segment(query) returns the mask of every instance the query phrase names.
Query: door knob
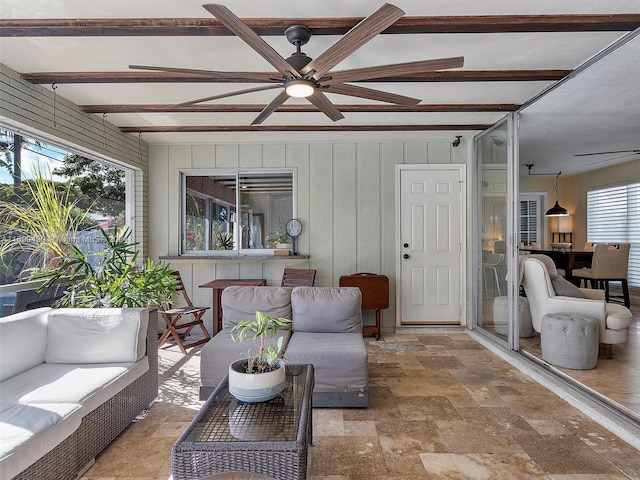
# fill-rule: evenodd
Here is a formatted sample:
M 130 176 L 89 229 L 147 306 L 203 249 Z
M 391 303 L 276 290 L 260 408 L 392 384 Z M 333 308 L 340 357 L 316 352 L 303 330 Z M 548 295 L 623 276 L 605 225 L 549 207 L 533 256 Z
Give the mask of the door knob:
M 408 254 L 404 254 L 403 257 L 404 259 L 408 259 L 409 257 L 409 255 Z
M 404 248 L 408 248 L 409 246 L 409 244 L 408 243 L 404 243 Z

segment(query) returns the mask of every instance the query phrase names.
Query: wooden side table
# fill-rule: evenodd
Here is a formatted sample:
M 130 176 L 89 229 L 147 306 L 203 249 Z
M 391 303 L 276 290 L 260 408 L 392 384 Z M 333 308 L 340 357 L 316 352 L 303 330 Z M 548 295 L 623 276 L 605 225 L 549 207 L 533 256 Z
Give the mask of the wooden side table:
M 213 300 L 212 304 L 213 308 L 213 335 L 217 334 L 222 328 L 222 320 L 223 314 L 221 300 L 222 291 L 229 286 L 266 286 L 266 279 L 217 279 L 198 286 L 201 288 L 211 288 L 212 292 Z
M 375 310 L 376 320 L 375 326 L 369 325 L 363 326 L 363 335 L 373 334 L 379 340 L 381 333 L 381 309 L 385 309 L 389 307 L 389 281 L 387 276 L 370 273 L 356 273 L 351 275 L 344 275 L 339 278 L 339 286 L 354 287 L 358 287 L 362 293 L 362 304 L 361 308 L 364 310 L 371 309 Z

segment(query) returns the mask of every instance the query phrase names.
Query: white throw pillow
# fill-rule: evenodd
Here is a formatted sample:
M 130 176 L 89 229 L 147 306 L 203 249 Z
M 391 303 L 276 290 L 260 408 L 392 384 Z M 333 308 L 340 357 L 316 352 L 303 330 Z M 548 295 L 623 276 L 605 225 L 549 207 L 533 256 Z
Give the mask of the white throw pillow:
M 81 363 L 79 364 L 134 362 L 145 356 L 145 341 L 148 325 L 148 310 L 135 308 L 66 308 L 52 311 L 49 316 L 47 345 L 45 353 L 45 363 Z

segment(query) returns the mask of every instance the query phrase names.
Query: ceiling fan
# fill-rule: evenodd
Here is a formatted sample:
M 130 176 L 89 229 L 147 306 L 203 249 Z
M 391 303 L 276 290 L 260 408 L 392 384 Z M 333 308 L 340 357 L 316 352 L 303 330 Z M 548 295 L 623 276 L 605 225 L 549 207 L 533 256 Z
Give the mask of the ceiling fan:
M 577 154 L 573 155 L 577 157 L 586 156 L 605 155 L 610 154 L 627 153 L 636 154 L 640 154 L 640 147 L 635 149 L 624 150 L 610 151 L 596 152 Z
M 285 36 L 296 48 L 296 52 L 285 59 L 224 5 L 206 4 L 204 8 L 278 70 L 272 74 L 243 72 L 243 80 L 266 85 L 198 99 L 173 106 L 178 107 L 249 93 L 279 88 L 284 89 L 260 112 L 250 125 L 260 124 L 291 97 L 305 98 L 334 122 L 345 117 L 323 92 L 363 98 L 383 102 L 410 106 L 418 104 L 421 100 L 405 96 L 345 83 L 363 80 L 422 73 L 430 71 L 463 67 L 464 57 L 447 58 L 337 71 L 330 71 L 333 67 L 402 17 L 405 12 L 394 5 L 386 4 L 357 24 L 334 44 L 313 60 L 301 51 L 301 46 L 308 42 L 313 32 L 305 26 L 294 25 L 286 29 Z M 205 75 L 229 79 L 237 78 L 237 73 L 165 67 L 130 65 L 129 68 Z

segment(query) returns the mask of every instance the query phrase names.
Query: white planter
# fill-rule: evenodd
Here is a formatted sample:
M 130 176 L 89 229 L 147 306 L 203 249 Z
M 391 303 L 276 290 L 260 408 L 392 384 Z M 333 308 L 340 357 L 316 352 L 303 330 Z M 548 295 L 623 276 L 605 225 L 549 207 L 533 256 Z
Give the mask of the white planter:
M 276 246 L 277 249 L 291 249 L 292 247 L 292 243 L 277 243 Z
M 286 380 L 285 367 L 284 363 L 280 363 L 280 368 L 267 373 L 246 373 L 243 364 L 246 363 L 246 359 L 233 362 L 229 367 L 229 391 L 238 401 L 248 403 L 256 403 L 268 401 L 274 398 L 283 391 L 286 385 Z

